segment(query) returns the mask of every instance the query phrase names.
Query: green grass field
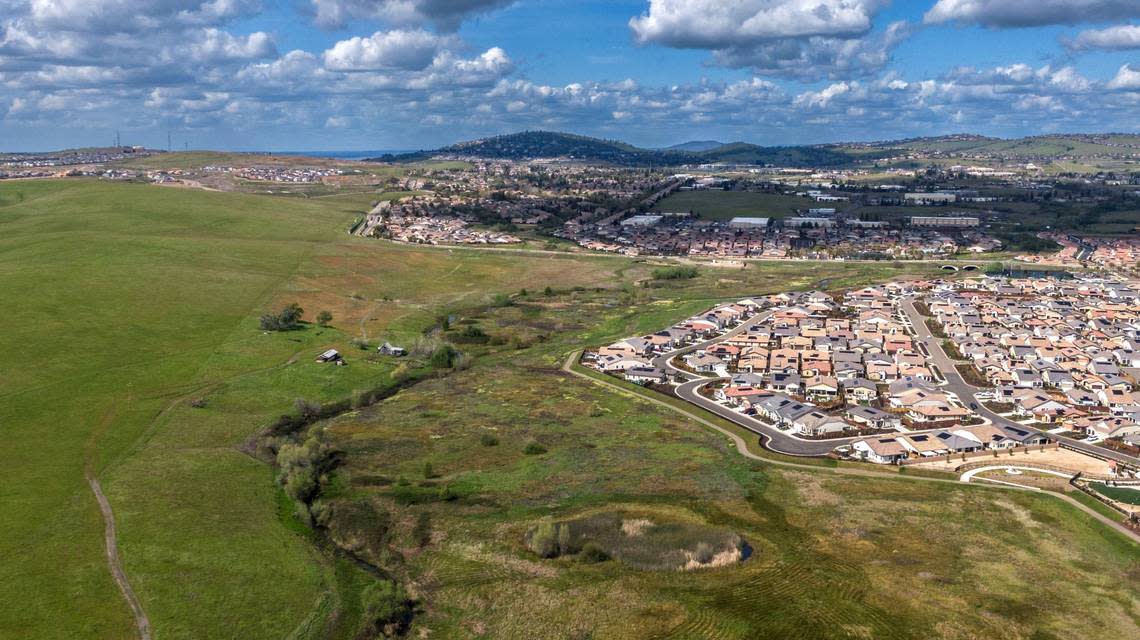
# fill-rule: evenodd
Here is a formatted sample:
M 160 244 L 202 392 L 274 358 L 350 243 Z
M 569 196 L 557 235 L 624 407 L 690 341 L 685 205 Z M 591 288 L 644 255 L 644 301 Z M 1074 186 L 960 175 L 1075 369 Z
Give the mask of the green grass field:
M 661 201 L 654 207 L 654 211 L 677 212 L 686 212 L 691 211 L 700 215 L 704 219 L 718 220 L 741 216 L 782 218 L 795 215 L 795 210 L 822 207 L 830 207 L 842 209 L 846 203 L 817 203 L 809 198 L 765 193 L 713 191 L 692 191 L 674 193 Z
M 101 516 L 84 478 L 85 469 L 98 476 L 116 513 L 123 566 L 159 638 L 353 638 L 360 624 L 360 593 L 372 579 L 299 522 L 266 465 L 241 451 L 248 438 L 302 398 L 325 403 L 394 383 L 392 359 L 366 357 L 349 339 L 412 343 L 447 315 L 455 322 L 439 338 L 459 341 L 462 326 L 479 326 L 495 341 L 458 345 L 474 357 L 471 368 L 403 390 L 388 401 L 318 424 L 347 454 L 324 496 L 330 503 L 364 501 L 391 514 L 390 536 L 363 546 L 373 560 L 411 587 L 419 602 L 412 632 L 441 637 L 902 637 L 1131 637 L 1140 619 L 1135 546 L 1049 498 L 968 487 L 792 472 L 741 458 L 725 439 L 668 411 L 559 371 L 572 350 L 663 327 L 717 301 L 796 288 L 840 288 L 933 271 L 929 265 L 764 263 L 741 270 L 701 269 L 693 280 L 649 283 L 654 264 L 612 256 L 550 255 L 406 246 L 346 236 L 364 195 L 304 199 L 220 193 L 71 179 L 0 184 L 0 292 L 13 303 L 0 321 L 0 421 L 8 438 L 3 450 L 5 525 L 0 531 L 0 637 L 132 638 L 134 622 L 106 567 Z M 570 519 L 614 510 L 740 534 L 756 552 L 737 566 L 686 573 L 635 570 L 611 561 L 589 566 L 570 558 L 542 561 L 524 547 L 525 533 L 543 518 Z M 258 315 L 292 301 L 334 314 L 332 326 L 269 334 L 258 330 Z M 349 367 L 318 365 L 313 357 L 328 346 L 342 350 Z M 430 520 L 429 540 L 415 531 L 421 513 Z M 511 305 L 492 304 L 494 293 L 515 295 Z M 353 538 L 337 523 L 333 537 Z M 547 452 L 527 454 L 531 440 Z

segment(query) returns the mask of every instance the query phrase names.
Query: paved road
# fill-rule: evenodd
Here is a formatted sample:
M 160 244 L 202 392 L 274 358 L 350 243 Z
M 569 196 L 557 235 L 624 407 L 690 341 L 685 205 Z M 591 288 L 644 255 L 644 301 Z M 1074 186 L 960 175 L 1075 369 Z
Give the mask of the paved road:
M 821 441 L 801 439 L 708 399 L 697 392 L 698 388 L 719 378 L 701 378 L 675 387 L 675 394 L 682 399 L 732 422 L 761 436 L 763 445 L 770 450 L 787 455 L 805 457 L 826 455 L 836 447 L 853 441 L 858 438 L 838 438 Z M 674 366 L 669 362 L 678 355 L 690 353 L 727 340 L 746 331 L 768 319 L 773 313 L 769 311 L 754 316 L 722 335 L 663 354 L 653 359 L 654 366 L 675 374 L 693 375 Z
M 932 361 L 942 372 L 946 382 L 942 387 L 956 394 L 963 403 L 970 404 L 977 404 L 976 412 L 999 426 L 1012 426 L 1040 433 L 1044 432 L 1012 421 L 990 410 L 976 398 L 976 394 L 980 389 L 967 384 L 957 369 L 953 360 L 946 355 L 939 340 L 934 337 L 925 323 L 925 318 L 915 308 L 913 298 L 908 297 L 901 300 L 901 306 L 907 317 L 913 325 L 916 336 L 926 347 Z M 1056 439 L 1075 449 L 1134 465 L 1140 464 L 1140 459 L 1073 439 L 1052 434 L 1044 434 Z
M 828 468 L 797 463 L 757 455 L 751 452 L 748 445 L 743 438 L 696 414 L 674 406 L 654 397 L 652 392 L 638 392 L 620 387 L 611 381 L 593 378 L 575 370 L 574 367 L 581 355 L 579 351 L 571 354 L 563 365 L 563 371 L 592 383 L 615 390 L 619 393 L 628 394 L 676 413 L 703 425 L 731 439 L 739 453 L 746 458 L 788 468 L 792 468 L 810 472 L 916 482 L 947 483 L 959 483 L 961 480 L 898 474 L 864 468 L 842 467 Z M 1050 492 L 1043 492 L 1066 502 L 1081 511 L 1125 534 L 1133 541 L 1140 543 L 1140 535 L 1117 522 L 1113 522 L 1096 511 L 1066 495 Z M 1035 488 L 1007 485 L 988 484 L 978 485 L 973 485 L 998 490 L 1040 491 Z
M 719 416 L 729 420 L 761 436 L 763 445 L 770 450 L 787 455 L 806 457 L 814 457 L 825 456 L 837 446 L 849 443 L 859 438 L 839 438 L 824 440 L 807 440 L 792 436 L 749 416 L 740 413 L 702 396 L 697 392 L 697 388 L 710 382 L 706 379 L 690 381 L 675 388 L 676 395 L 682 399 Z

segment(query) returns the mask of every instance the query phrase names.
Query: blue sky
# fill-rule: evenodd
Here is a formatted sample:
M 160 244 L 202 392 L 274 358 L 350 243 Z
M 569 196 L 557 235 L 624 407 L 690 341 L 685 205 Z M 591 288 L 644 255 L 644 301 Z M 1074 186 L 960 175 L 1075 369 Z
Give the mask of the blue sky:
M 1140 130 L 1140 0 L 658 0 L 163 0 L 0 0 L 0 150 L 27 150 L 110 143 L 117 130 L 128 142 L 165 148 L 168 131 L 176 147 L 279 150 L 427 149 L 468 138 L 527 129 L 556 129 L 658 146 L 694 139 L 746 140 L 768 145 L 880 139 L 965 132 L 1008 137 L 1056 132 Z

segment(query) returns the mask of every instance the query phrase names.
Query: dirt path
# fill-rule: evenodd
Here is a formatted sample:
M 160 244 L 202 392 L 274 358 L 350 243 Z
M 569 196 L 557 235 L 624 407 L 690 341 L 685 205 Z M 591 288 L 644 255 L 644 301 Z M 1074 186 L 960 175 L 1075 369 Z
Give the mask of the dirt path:
M 132 611 L 141 640 L 151 640 L 150 622 L 129 582 L 121 565 L 117 547 L 117 537 L 113 512 L 97 478 L 93 474 L 87 473 L 87 481 L 98 502 L 104 522 L 105 528 L 104 535 L 106 556 L 114 579 Z

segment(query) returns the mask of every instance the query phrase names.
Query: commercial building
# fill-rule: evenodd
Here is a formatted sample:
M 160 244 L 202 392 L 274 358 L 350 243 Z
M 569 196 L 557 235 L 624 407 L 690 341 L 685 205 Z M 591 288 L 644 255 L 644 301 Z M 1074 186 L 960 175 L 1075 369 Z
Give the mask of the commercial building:
M 981 221 L 976 217 L 954 216 L 939 217 L 935 216 L 928 216 L 924 217 L 911 217 L 911 225 L 915 227 L 932 228 L 969 228 L 978 227 Z
M 664 217 L 660 215 L 635 215 L 620 222 L 622 227 L 639 226 L 651 226 L 660 222 Z
M 768 227 L 770 223 L 770 219 L 766 217 L 735 217 L 730 220 L 729 225 L 732 228 L 764 228 Z

